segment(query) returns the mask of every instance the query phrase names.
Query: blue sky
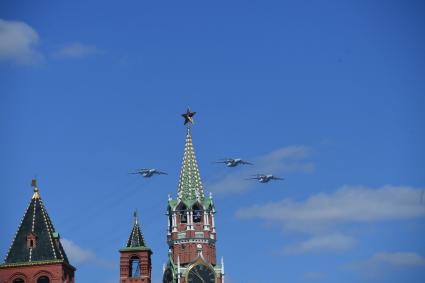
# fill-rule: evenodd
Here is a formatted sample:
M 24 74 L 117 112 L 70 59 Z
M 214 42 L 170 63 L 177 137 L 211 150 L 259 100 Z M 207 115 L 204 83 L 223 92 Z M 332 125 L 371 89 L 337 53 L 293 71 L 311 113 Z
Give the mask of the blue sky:
M 192 134 L 205 190 L 213 192 L 217 209 L 218 257 L 225 256 L 227 283 L 312 282 L 423 282 L 425 278 L 425 200 L 421 199 L 425 185 L 425 80 L 425 4 L 421 1 L 130 1 L 123 2 L 86 1 L 2 1 L 0 5 L 0 166 L 3 204 L 0 208 L 0 254 L 5 255 L 31 195 L 30 179 L 37 174 L 42 198 L 75 266 L 77 282 L 118 282 L 119 249 L 124 245 L 131 230 L 133 209 L 137 208 L 146 242 L 153 249 L 153 282 L 160 282 L 162 267 L 167 255 L 165 210 L 168 192 L 175 196 L 183 149 L 185 132 L 180 115 L 188 105 L 197 113 Z M 256 163 L 254 167 L 226 168 L 211 162 L 226 156 L 238 156 Z M 154 167 L 167 171 L 170 175 L 146 180 L 126 173 L 138 167 Z M 263 185 L 243 179 L 256 172 L 273 173 L 287 180 Z

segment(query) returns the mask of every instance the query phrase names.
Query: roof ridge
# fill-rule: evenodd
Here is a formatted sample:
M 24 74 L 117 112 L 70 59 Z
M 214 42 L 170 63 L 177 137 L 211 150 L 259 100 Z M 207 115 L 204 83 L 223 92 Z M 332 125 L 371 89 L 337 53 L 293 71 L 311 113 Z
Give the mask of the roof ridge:
M 39 198 L 40 207 L 42 212 L 43 218 L 44 221 L 47 227 L 48 233 L 49 238 L 51 246 L 53 253 L 55 259 L 57 259 L 56 250 L 53 241 L 53 233 L 52 228 L 50 225 L 51 223 L 46 219 L 46 215 L 47 213 L 45 210 L 45 208 L 41 200 L 41 198 Z
M 32 198 L 28 205 L 26 210 L 25 211 L 24 215 L 21 218 L 21 220 L 17 230 L 11 243 L 4 259 L 4 261 L 5 263 L 11 251 L 13 244 L 15 241 L 19 231 L 23 223 L 23 221 L 32 203 Z
M 49 215 L 47 212 L 47 210 L 44 205 L 43 201 L 40 197 L 39 199 L 40 203 L 40 207 L 42 208 L 43 214 L 45 217 L 45 221 L 51 232 L 50 236 L 51 240 L 53 236 L 54 239 L 58 238 L 57 240 L 58 245 L 54 245 L 53 240 L 52 241 L 53 251 L 54 249 L 55 252 L 56 248 L 59 253 L 61 258 L 68 262 L 68 259 L 64 249 L 60 241 L 59 233 L 57 233 Z

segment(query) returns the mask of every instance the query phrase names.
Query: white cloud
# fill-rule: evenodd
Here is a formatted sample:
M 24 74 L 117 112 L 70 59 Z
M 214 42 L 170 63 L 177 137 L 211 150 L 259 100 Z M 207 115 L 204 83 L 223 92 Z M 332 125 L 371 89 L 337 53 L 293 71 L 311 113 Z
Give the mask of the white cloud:
M 0 61 L 6 61 L 23 65 L 31 65 L 43 62 L 43 55 L 35 49 L 36 46 L 39 42 L 39 36 L 35 30 L 26 23 L 18 21 L 8 21 L 0 19 Z
M 54 57 L 59 58 L 73 58 L 75 59 L 102 53 L 102 51 L 97 48 L 97 47 L 93 45 L 89 45 L 78 42 L 73 42 L 75 43 L 70 43 L 64 46 L 54 54 Z
M 248 219 L 256 218 L 282 225 L 285 229 L 312 232 L 320 230 L 326 230 L 335 225 L 341 223 L 382 221 L 388 220 L 416 218 L 425 216 L 425 206 L 419 202 L 421 190 L 408 187 L 402 187 L 386 186 L 376 189 L 364 187 L 356 187 L 346 186 L 333 193 L 319 193 L 312 196 L 303 201 L 295 201 L 291 199 L 284 199 L 280 201 L 256 205 L 250 207 L 239 209 L 236 213 L 237 218 Z
M 266 171 L 275 172 L 280 172 L 284 173 L 293 172 L 304 172 L 309 173 L 315 170 L 313 163 L 305 160 L 311 155 L 312 149 L 306 146 L 288 146 L 273 151 L 267 154 L 256 159 L 256 166 L 255 171 L 261 170 Z
M 273 151 L 263 157 L 264 159 L 268 161 L 273 160 L 280 160 L 284 158 L 299 159 L 301 159 L 307 157 L 310 153 L 311 149 L 309 147 L 303 146 L 288 146 Z
M 354 244 L 354 239 L 348 236 L 340 234 L 331 234 L 327 235 L 321 235 L 313 237 L 305 241 L 300 242 L 295 244 L 286 246 L 284 249 L 284 254 L 291 255 L 310 253 L 315 253 L 325 251 L 344 251 L 348 250 L 352 248 Z
M 94 252 L 82 248 L 72 241 L 64 238 L 63 239 L 62 237 L 61 242 L 66 253 L 71 263 L 79 264 L 95 260 L 96 256 Z
M 405 269 L 425 266 L 425 258 L 422 256 L 414 252 L 381 252 L 373 255 L 368 259 L 349 265 L 348 268 L 354 270 L 359 271 L 366 276 L 371 277 L 382 277 L 389 274 L 389 273 Z
M 367 262 L 377 264 L 385 264 L 397 267 L 406 267 L 425 266 L 425 258 L 415 253 L 411 252 L 398 252 L 394 253 L 382 252 L 375 255 Z
M 40 41 L 38 33 L 30 26 L 27 23 L 19 21 L 7 21 L 0 18 L 0 61 L 9 62 L 21 65 L 34 65 L 44 62 L 44 55 L 36 49 L 36 48 Z M 63 46 L 62 48 L 53 54 L 54 58 L 79 58 L 102 53 L 104 52 L 93 45 L 84 44 L 79 42 L 74 42 Z
M 303 146 L 288 146 L 276 150 L 259 157 L 251 160 L 254 164 L 254 166 L 245 166 L 243 171 L 236 171 L 238 168 L 226 168 L 228 169 L 226 173 L 216 177 L 214 181 L 205 184 L 209 191 L 220 194 L 228 194 L 245 192 L 253 188 L 256 183 L 251 180 L 246 180 L 250 175 L 260 173 L 277 175 L 292 172 L 310 172 L 314 171 L 314 163 L 305 160 L 310 156 L 311 150 L 309 147 Z
M 288 198 L 278 201 L 255 205 L 237 210 L 235 216 L 240 219 L 259 219 L 268 224 L 274 224 L 280 226 L 287 232 L 300 232 L 314 235 L 310 239 L 283 247 L 283 254 L 289 255 L 315 252 L 338 251 L 345 251 L 353 247 L 355 240 L 347 236 L 334 231 L 346 228 L 344 224 L 359 223 L 368 223 L 380 221 L 385 221 L 409 219 L 425 217 L 425 206 L 420 200 L 422 190 L 404 186 L 385 186 L 376 189 L 364 187 L 346 186 L 332 193 L 318 193 L 303 200 L 298 201 Z
M 92 251 L 81 247 L 74 242 L 68 239 L 61 238 L 62 245 L 71 264 L 92 264 L 102 268 L 112 269 L 116 269 L 116 263 L 111 261 L 100 258 Z

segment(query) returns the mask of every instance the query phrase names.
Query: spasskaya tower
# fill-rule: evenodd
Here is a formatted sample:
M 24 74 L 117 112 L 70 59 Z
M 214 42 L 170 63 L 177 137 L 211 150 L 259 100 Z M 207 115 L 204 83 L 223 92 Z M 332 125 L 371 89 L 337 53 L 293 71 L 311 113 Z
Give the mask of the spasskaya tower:
M 168 263 L 164 266 L 163 279 L 163 283 L 224 283 L 224 263 L 223 259 L 217 265 L 216 254 L 216 231 L 214 215 L 215 211 L 212 195 L 205 196 L 193 146 L 190 126 L 193 122 L 193 117 L 195 113 L 188 109 L 186 113 L 182 115 L 185 119 L 185 124 L 187 128 L 185 145 L 176 200 L 169 195 L 167 211 L 168 220 L 167 241 L 169 247 L 168 258 Z

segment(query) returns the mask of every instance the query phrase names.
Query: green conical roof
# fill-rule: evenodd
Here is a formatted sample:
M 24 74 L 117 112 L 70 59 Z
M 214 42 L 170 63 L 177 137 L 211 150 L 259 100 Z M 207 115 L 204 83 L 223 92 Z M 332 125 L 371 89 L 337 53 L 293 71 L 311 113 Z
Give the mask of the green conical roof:
M 178 192 L 178 199 L 185 201 L 200 200 L 204 200 L 204 193 L 203 189 L 200 175 L 194 150 L 192 142 L 192 138 L 190 132 L 190 128 L 187 128 L 186 140 L 182 164 L 179 181 Z
M 144 240 L 143 235 L 141 232 L 137 217 L 137 212 L 135 212 L 134 215 L 134 223 L 129 239 L 128 239 L 126 247 L 128 248 L 132 248 L 145 247 L 145 243 Z
M 67 257 L 60 241 L 59 234 L 56 232 L 39 194 L 38 189 L 35 185 L 34 188 L 34 194 L 23 217 L 9 250 L 6 256 L 4 264 L 21 264 L 38 262 L 61 261 L 69 264 Z M 29 245 L 29 237 L 34 237 L 33 245 Z
M 148 251 L 152 255 L 152 251 L 145 244 L 144 238 L 139 225 L 137 215 L 137 211 L 135 211 L 134 216 L 134 223 L 129 238 L 125 247 L 121 249 L 120 248 L 120 252 L 125 252 L 144 251 Z

